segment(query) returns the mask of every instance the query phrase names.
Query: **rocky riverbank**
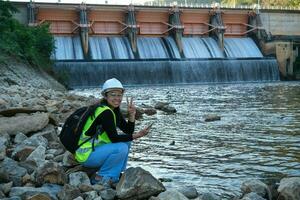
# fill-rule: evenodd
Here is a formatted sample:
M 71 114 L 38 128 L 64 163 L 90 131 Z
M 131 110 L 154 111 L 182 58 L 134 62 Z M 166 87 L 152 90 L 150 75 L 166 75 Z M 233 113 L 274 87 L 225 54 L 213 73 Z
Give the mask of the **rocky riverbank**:
M 130 168 L 123 174 L 119 183 L 115 189 L 106 189 L 98 185 L 94 186 L 90 185 L 89 178 L 95 170 L 83 168 L 74 161 L 72 155 L 64 150 L 58 139 L 61 124 L 76 108 L 95 102 L 96 97 L 84 97 L 71 94 L 59 83 L 43 72 L 32 68 L 9 58 L 8 62 L 0 63 L 0 90 L 1 94 L 0 101 L 0 199 L 28 199 L 32 200 L 39 199 L 58 199 L 63 200 L 74 199 L 78 200 L 83 199 L 87 200 L 96 199 L 123 199 L 182 200 L 186 199 L 211 200 L 223 199 L 216 194 L 206 193 L 200 195 L 194 187 L 184 187 L 179 190 L 166 189 L 160 180 L 141 168 Z M 274 199 L 291 200 L 300 200 L 300 178 L 281 179 L 280 185 L 273 184 L 272 188 L 258 180 L 251 180 L 244 183 L 241 189 L 243 195 L 235 199 L 252 200 Z M 161 103 L 152 107 L 140 108 L 139 117 L 144 113 L 151 115 L 158 109 L 171 113 L 177 111 L 167 104 Z

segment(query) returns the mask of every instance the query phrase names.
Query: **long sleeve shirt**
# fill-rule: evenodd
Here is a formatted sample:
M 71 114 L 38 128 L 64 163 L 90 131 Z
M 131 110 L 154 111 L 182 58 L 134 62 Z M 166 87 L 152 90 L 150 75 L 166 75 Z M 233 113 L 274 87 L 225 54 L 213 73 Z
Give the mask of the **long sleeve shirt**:
M 116 117 L 116 124 L 115 126 L 113 112 L 112 114 L 111 110 L 106 110 L 101 113 L 97 118 L 94 124 L 100 124 L 102 125 L 102 129 L 106 132 L 109 138 L 113 143 L 120 142 L 126 142 L 131 141 L 133 140 L 132 135 L 134 131 L 135 123 L 130 121 L 126 122 L 119 109 L 114 109 L 113 111 Z M 117 127 L 121 129 L 125 134 L 118 134 L 117 129 Z M 95 132 L 95 127 L 97 126 L 95 126 L 91 128 L 91 132 Z

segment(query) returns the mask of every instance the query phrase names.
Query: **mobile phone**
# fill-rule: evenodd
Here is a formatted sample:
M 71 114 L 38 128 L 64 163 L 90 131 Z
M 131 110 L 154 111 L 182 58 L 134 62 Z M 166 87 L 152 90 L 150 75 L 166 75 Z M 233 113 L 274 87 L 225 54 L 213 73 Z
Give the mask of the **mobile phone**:
M 153 122 L 146 128 L 149 129 L 150 129 L 155 122 Z

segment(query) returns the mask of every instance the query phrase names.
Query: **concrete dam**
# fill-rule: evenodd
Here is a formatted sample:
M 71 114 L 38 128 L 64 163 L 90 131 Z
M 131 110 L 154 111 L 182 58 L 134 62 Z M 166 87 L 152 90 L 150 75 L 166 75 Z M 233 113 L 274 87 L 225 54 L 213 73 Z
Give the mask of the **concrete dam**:
M 14 17 L 30 26 L 37 26 L 44 23 L 50 23 L 50 32 L 54 35 L 56 48 L 51 58 L 56 62 L 54 68 L 56 72 L 66 77 L 66 82 L 71 88 L 78 87 L 92 87 L 100 85 L 105 80 L 115 76 L 127 85 L 152 85 L 221 82 L 268 81 L 276 81 L 280 79 L 300 79 L 299 59 L 300 33 L 300 10 L 272 10 L 262 9 L 258 10 L 248 9 L 221 8 L 217 6 L 201 7 L 195 7 L 165 6 L 161 7 L 149 6 L 139 6 L 68 4 L 44 3 L 14 3 L 21 12 Z

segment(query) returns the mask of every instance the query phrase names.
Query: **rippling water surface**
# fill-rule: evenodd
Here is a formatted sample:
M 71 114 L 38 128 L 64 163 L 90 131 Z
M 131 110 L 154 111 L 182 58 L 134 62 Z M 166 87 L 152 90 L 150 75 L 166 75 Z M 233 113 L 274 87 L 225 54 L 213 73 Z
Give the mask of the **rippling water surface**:
M 210 191 L 225 199 L 230 199 L 234 196 L 240 194 L 240 185 L 244 180 L 258 178 L 264 181 L 275 178 L 280 178 L 288 176 L 300 176 L 300 82 L 277 82 L 273 83 L 253 83 L 233 84 L 199 85 L 144 87 L 129 87 L 126 92 L 126 96 L 134 97 L 137 106 L 146 105 L 154 106 L 156 102 L 168 102 L 177 109 L 177 113 L 168 115 L 160 111 L 155 115 L 151 116 L 144 115 L 144 120 L 137 122 L 136 131 L 151 121 L 155 121 L 151 133 L 146 137 L 134 142 L 130 157 L 129 166 L 140 166 L 149 171 L 157 178 L 169 178 L 173 182 L 165 182 L 165 187 L 178 187 L 193 185 L 200 192 Z M 93 95 L 99 97 L 100 93 L 99 89 L 88 89 L 84 90 L 76 90 L 76 94 L 87 95 Z M 221 121 L 203 122 L 206 114 L 216 114 L 221 116 Z

